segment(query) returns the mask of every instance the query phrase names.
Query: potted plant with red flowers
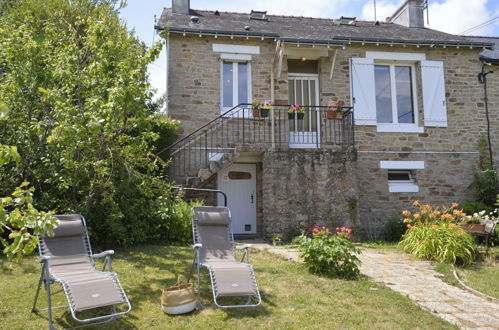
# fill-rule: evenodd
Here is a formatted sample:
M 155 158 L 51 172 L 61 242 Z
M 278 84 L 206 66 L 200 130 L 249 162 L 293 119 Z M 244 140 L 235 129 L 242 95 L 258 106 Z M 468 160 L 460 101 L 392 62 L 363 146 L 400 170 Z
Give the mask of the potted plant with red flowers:
M 270 110 L 272 110 L 272 105 L 271 100 L 265 100 L 260 106 L 260 113 L 261 117 L 268 117 L 269 115 Z
M 329 120 L 339 120 L 343 118 L 343 110 L 344 102 L 340 100 L 334 105 L 329 107 L 326 113 L 326 118 Z

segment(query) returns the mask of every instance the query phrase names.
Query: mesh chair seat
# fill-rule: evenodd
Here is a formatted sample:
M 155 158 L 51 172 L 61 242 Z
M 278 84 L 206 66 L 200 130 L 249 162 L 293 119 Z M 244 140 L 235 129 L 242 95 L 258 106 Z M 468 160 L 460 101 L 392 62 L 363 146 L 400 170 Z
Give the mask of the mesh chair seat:
M 199 292 L 200 286 L 200 276 L 199 265 L 209 269 L 214 300 L 217 307 L 227 308 L 232 307 L 254 307 L 260 305 L 261 299 L 253 269 L 249 263 L 238 262 L 236 259 L 233 237 L 230 227 L 230 212 L 228 208 L 224 207 L 213 207 L 204 206 L 193 208 L 193 222 L 194 244 L 201 244 L 197 251 L 196 260 L 198 267 L 198 302 L 200 307 L 204 307 L 201 303 Z M 216 299 L 223 296 L 244 296 L 248 297 L 248 302 L 243 305 L 220 305 Z M 250 301 L 254 298 L 258 299 L 255 304 Z
M 85 322 L 107 319 L 105 321 L 92 324 L 97 324 L 114 320 L 116 316 L 128 313 L 131 307 L 116 274 L 112 272 L 109 255 L 107 261 L 109 272 L 96 271 L 84 220 L 81 215 L 59 215 L 60 224 L 54 231 L 54 237 L 39 237 L 39 251 L 44 261 L 44 268 L 40 280 L 33 310 L 38 311 L 35 307 L 42 280 L 46 283 L 49 317 L 49 325 L 52 325 L 51 312 L 50 283 L 56 282 L 62 285 L 68 301 L 72 316 L 76 321 Z M 113 313 L 106 315 L 83 320 L 78 319 L 75 313 L 85 310 L 113 305 Z M 124 312 L 115 312 L 115 306 L 123 303 L 128 305 L 128 310 Z

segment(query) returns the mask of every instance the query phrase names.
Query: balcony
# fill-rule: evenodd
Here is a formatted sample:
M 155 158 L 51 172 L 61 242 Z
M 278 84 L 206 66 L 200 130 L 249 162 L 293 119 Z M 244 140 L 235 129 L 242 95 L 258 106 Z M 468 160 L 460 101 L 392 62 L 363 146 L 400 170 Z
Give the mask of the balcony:
M 351 107 L 344 107 L 340 118 L 331 119 L 326 106 L 303 106 L 304 110 L 302 114 L 288 112 L 290 105 L 273 105 L 271 110 L 266 114 L 262 112 L 255 113 L 250 104 L 240 104 L 209 122 L 192 133 L 173 144 L 169 149 L 172 160 L 170 167 L 170 176 L 180 183 L 188 183 L 189 178 L 198 178 L 202 181 L 214 174 L 227 163 L 236 158 L 241 150 L 261 151 L 272 150 L 286 150 L 292 148 L 319 149 L 352 150 L 354 145 L 354 134 L 353 115 Z

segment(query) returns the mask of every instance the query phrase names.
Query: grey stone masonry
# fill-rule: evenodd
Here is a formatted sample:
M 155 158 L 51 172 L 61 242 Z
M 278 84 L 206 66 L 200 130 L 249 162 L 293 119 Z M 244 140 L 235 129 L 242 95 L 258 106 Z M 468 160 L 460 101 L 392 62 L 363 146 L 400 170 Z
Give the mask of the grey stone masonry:
M 358 191 L 356 175 L 355 151 L 309 150 L 295 150 L 291 149 L 286 151 L 271 151 L 264 154 L 263 167 L 263 197 L 264 236 L 269 238 L 272 233 L 283 233 L 290 238 L 300 234 L 300 230 L 305 226 L 312 224 L 326 225 L 332 227 L 348 225 L 355 228 L 359 226 L 358 207 Z

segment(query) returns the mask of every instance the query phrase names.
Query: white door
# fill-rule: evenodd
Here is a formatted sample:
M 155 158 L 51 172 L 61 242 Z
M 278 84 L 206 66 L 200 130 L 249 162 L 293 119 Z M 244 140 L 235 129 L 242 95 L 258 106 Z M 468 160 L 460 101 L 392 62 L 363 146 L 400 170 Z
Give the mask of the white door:
M 228 206 L 231 212 L 232 220 L 232 229 L 235 234 L 256 234 L 256 164 L 234 164 L 218 172 L 218 189 L 226 193 L 228 201 Z M 223 206 L 223 197 L 218 193 L 218 205 Z
M 305 114 L 303 119 L 298 119 L 295 114 L 295 119 L 289 119 L 289 148 L 316 148 L 320 147 L 320 115 L 319 108 L 309 107 L 305 107 Z M 291 72 L 288 76 L 289 92 L 289 103 L 294 104 L 307 105 L 312 106 L 319 105 L 319 96 L 318 75 L 291 74 Z

